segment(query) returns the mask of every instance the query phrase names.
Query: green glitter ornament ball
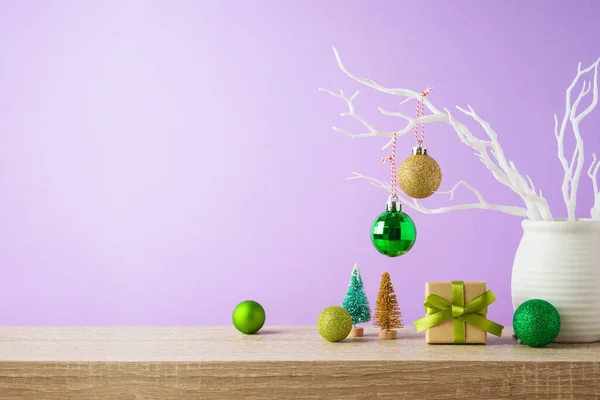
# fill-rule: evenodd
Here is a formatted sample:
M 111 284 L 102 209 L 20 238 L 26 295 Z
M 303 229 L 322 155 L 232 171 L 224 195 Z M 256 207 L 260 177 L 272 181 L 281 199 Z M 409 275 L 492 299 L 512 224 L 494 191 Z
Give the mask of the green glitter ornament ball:
M 349 313 L 341 306 L 330 306 L 321 312 L 318 318 L 318 330 L 322 337 L 331 342 L 338 342 L 346 338 L 350 333 L 352 329 L 352 319 Z
M 402 255 L 408 252 L 414 245 L 416 238 L 416 228 L 414 222 L 406 213 L 402 212 L 402 208 L 400 203 L 392 202 L 387 205 L 385 212 L 379 215 L 373 223 L 371 229 L 371 240 L 376 249 L 382 254 L 390 257 L 394 257 Z
M 261 329 L 265 322 L 266 316 L 265 310 L 258 302 L 249 300 L 239 303 L 234 310 L 232 316 L 232 320 L 235 327 L 241 332 L 247 334 L 252 334 L 257 332 Z
M 559 333 L 561 325 L 560 315 L 555 307 L 550 303 L 544 300 L 538 299 L 532 299 L 521 304 L 516 310 L 513 317 L 513 326 L 515 335 L 518 340 L 524 344 L 533 347 L 541 347 L 553 342 Z

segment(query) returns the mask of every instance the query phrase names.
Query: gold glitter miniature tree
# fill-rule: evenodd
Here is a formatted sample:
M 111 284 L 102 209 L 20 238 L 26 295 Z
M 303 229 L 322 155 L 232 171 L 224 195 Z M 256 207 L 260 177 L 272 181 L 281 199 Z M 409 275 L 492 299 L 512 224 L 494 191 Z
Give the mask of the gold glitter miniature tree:
M 394 291 L 389 273 L 383 273 L 377 298 L 374 320 L 375 324 L 373 325 L 380 327 L 379 338 L 384 340 L 395 339 L 397 338 L 397 331 L 393 328 L 402 328 L 403 326 L 401 322 L 401 314 L 397 300 L 396 295 Z

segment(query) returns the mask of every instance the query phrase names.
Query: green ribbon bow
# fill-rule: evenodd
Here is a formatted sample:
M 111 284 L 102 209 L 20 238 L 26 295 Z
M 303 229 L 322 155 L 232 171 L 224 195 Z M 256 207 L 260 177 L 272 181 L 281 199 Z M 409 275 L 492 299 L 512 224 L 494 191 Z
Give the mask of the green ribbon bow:
M 467 323 L 492 334 L 501 337 L 503 326 L 491 321 L 484 317 L 487 311 L 487 306 L 493 303 L 496 299 L 491 289 L 466 304 L 464 300 L 464 282 L 460 281 L 452 281 L 452 303 L 439 296 L 434 294 L 428 294 L 424 304 L 426 308 L 426 316 L 414 322 L 418 332 L 426 330 L 438 325 L 451 318 L 453 319 L 453 339 L 455 344 L 462 344 L 466 343 L 466 325 Z

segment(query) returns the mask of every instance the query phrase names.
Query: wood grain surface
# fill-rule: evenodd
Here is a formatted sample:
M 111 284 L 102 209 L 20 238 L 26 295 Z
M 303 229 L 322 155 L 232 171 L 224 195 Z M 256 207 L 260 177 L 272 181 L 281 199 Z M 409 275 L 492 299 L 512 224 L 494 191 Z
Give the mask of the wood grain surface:
M 347 339 L 339 344 L 323 341 L 314 327 L 273 327 L 257 335 L 243 335 L 228 327 L 170 328 L 62 328 L 0 327 L 0 399 L 46 400 L 93 399 L 133 400 L 138 399 L 186 400 L 191 399 L 414 399 L 600 399 L 600 344 L 567 345 L 553 344 L 540 350 L 512 343 L 510 328 L 503 338 L 490 337 L 487 345 L 427 345 L 423 334 L 418 334 L 411 328 L 399 329 L 398 340 L 378 340 L 376 329 L 366 328 L 364 337 Z

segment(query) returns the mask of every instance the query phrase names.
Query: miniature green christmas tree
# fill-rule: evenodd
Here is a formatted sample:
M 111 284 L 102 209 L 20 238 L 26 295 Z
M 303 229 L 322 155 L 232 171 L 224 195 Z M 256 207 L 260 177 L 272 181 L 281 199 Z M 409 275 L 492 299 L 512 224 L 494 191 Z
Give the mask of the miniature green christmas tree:
M 363 335 L 363 329 L 356 326 L 357 324 L 367 322 L 371 320 L 371 312 L 366 294 L 365 293 L 362 278 L 357 264 L 355 264 L 352 273 L 348 289 L 342 304 L 343 308 L 352 316 L 353 329 L 349 336 L 359 337 Z

